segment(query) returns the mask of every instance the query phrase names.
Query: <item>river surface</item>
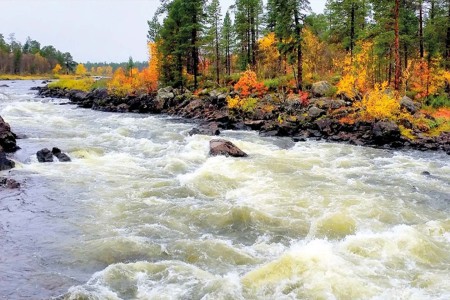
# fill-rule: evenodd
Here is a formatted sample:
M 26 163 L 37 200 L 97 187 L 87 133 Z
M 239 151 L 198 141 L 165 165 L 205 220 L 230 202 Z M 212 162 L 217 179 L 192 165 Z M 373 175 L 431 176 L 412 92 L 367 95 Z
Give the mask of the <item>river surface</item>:
M 208 157 L 210 136 L 188 136 L 193 124 L 162 116 L 104 113 L 60 104 L 66 100 L 36 98 L 29 88 L 41 83 L 28 81 L 1 82 L 10 86 L 0 88 L 0 114 L 12 127 L 13 131 L 27 137 L 17 141 L 22 149 L 13 155 L 18 167 L 8 174 L 23 184 L 20 191 L 0 190 L 0 299 L 175 299 L 450 299 L 450 157 L 444 153 L 392 151 L 313 141 L 294 144 L 289 139 L 260 137 L 254 132 L 225 131 L 223 135 L 249 154 L 249 158 Z M 58 146 L 72 158 L 72 163 L 38 163 L 35 154 L 40 148 Z M 431 176 L 422 175 L 423 170 L 430 172 Z

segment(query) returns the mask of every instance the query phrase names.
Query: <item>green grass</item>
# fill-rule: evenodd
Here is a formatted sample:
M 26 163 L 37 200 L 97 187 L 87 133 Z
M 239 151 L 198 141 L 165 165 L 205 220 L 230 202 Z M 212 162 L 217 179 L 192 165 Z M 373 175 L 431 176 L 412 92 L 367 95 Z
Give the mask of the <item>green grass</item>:
M 53 82 L 49 84 L 49 88 L 57 88 L 73 90 L 89 91 L 93 89 L 93 86 L 97 83 L 91 78 L 82 78 L 80 79 L 61 79 L 55 82 Z

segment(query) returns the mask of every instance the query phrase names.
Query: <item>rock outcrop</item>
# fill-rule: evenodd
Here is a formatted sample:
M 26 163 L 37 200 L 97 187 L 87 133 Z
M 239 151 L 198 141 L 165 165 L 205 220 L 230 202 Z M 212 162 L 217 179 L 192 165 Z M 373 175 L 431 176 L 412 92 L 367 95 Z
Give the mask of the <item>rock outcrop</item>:
M 16 141 L 16 135 L 12 132 L 9 124 L 5 122 L 3 118 L 0 115 L 0 145 L 3 149 L 3 151 L 8 152 L 14 152 L 19 149 L 21 148 L 17 146 Z

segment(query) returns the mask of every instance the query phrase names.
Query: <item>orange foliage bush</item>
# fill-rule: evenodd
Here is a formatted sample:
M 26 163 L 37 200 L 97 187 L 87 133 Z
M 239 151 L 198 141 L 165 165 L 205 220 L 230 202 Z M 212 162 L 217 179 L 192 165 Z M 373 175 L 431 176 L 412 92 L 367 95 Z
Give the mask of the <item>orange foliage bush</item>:
M 239 93 L 242 97 L 247 97 L 251 95 L 258 97 L 262 97 L 267 91 L 267 89 L 262 82 L 258 82 L 257 79 L 256 73 L 250 70 L 246 70 L 242 75 L 239 80 L 234 86 L 234 90 Z
M 431 95 L 435 95 L 439 90 L 443 88 L 448 80 L 450 73 L 436 66 L 440 64 L 438 60 L 433 61 L 430 65 L 426 60 L 422 59 L 417 61 L 413 61 L 408 67 L 404 74 L 408 88 L 412 91 L 416 93 L 415 99 L 423 99 Z

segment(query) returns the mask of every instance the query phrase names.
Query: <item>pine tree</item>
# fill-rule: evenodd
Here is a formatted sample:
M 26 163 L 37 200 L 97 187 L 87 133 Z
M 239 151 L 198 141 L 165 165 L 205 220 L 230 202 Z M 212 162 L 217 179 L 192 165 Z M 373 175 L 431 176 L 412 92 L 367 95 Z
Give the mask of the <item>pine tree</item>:
M 212 0 L 210 4 L 206 7 L 207 17 L 207 22 L 208 26 L 205 38 L 205 43 L 208 47 L 209 56 L 213 59 L 215 67 L 215 75 L 217 84 L 221 83 L 220 82 L 220 44 L 220 34 L 219 36 L 221 17 L 221 10 L 219 0 Z
M 225 68 L 227 76 L 231 75 L 231 68 L 232 50 L 234 43 L 234 36 L 233 25 L 230 16 L 229 11 L 227 11 L 224 18 L 221 36 L 222 37 L 221 41 L 223 52 L 224 50 L 225 64 Z

